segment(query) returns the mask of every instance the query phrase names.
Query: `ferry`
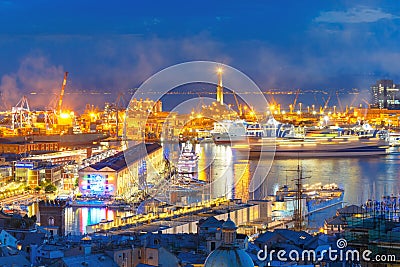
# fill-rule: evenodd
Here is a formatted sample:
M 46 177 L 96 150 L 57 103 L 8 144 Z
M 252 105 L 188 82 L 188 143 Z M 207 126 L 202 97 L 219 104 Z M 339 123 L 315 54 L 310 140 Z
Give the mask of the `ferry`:
M 276 158 L 307 158 L 330 157 L 349 157 L 368 156 L 385 155 L 389 153 L 389 142 L 378 137 L 343 136 L 342 136 L 328 138 L 324 137 L 319 138 L 307 137 L 303 139 L 263 139 L 257 142 L 253 142 L 248 144 L 243 144 L 233 145 L 232 148 L 238 151 L 240 155 L 252 158 L 272 155 Z

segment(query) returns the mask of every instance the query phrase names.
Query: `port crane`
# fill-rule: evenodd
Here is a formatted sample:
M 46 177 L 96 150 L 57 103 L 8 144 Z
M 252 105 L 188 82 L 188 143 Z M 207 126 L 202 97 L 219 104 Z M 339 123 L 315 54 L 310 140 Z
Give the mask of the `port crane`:
M 119 135 L 120 128 L 119 130 L 119 124 L 123 121 L 122 114 L 119 113 L 119 111 L 121 111 L 125 112 L 127 107 L 127 105 L 125 105 L 126 101 L 122 92 L 119 92 L 116 101 L 110 105 L 110 111 L 111 113 L 106 115 L 107 122 L 109 123 L 113 116 L 112 113 L 115 112 L 116 135 L 117 140 L 120 136 Z M 121 114 L 121 119 L 120 117 Z
M 320 107 L 320 113 L 322 114 L 328 106 L 329 100 L 330 102 L 331 95 L 329 95 L 326 101 L 325 101 L 324 97 L 323 99 L 325 102 L 324 101 L 324 106 L 322 107 Z
M 19 128 L 21 128 L 27 126 L 31 127 L 31 112 L 29 107 L 28 100 L 26 96 L 23 96 L 16 105 L 16 106 L 12 107 L 12 124 L 11 126 L 13 130 Z
M 294 108 L 295 109 L 298 98 L 300 91 L 300 90 L 299 88 L 296 92 L 295 98 L 292 105 L 288 106 L 290 107 L 290 113 L 293 113 Z
M 343 107 L 339 96 L 339 92 L 337 91 L 336 90 L 336 95 L 340 110 L 341 113 L 343 111 Z
M 238 100 L 236 94 L 234 91 L 232 91 L 237 107 L 239 114 L 239 118 L 242 118 L 243 114 L 242 109 L 242 105 L 238 103 L 240 102 Z
M 61 114 L 62 104 L 64 94 L 67 81 L 68 73 L 69 72 L 65 72 L 62 85 L 61 90 L 61 91 L 58 104 L 57 110 L 59 115 Z

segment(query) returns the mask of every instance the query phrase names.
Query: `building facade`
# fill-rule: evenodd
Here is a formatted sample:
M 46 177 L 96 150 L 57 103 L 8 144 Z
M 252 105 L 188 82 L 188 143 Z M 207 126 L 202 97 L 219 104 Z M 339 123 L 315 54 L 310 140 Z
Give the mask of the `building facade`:
M 400 109 L 400 90 L 399 85 L 394 84 L 392 80 L 378 80 L 377 83 L 371 86 L 372 96 L 372 107 L 381 109 L 385 108 L 390 109 Z
M 150 176 L 160 171 L 163 167 L 163 163 L 164 159 L 161 145 L 155 143 L 153 144 L 140 144 L 136 145 L 94 164 L 88 166 L 78 171 L 79 175 L 79 189 L 82 194 L 86 196 L 118 196 L 122 197 L 126 196 L 130 196 L 142 189 L 151 178 Z
M 57 164 L 52 164 L 51 162 L 43 161 L 37 161 L 24 160 L 20 161 L 13 162 L 13 175 L 15 181 L 26 182 L 29 186 L 33 187 L 37 186 L 41 183 L 52 183 L 57 186 L 61 184 L 62 170 L 62 166 Z
M 35 152 L 37 151 L 44 152 L 51 152 L 58 151 L 60 148 L 60 143 L 58 142 L 54 142 L 48 141 L 50 142 L 16 142 L 4 143 L 0 144 L 0 154 L 7 153 L 19 154 Z

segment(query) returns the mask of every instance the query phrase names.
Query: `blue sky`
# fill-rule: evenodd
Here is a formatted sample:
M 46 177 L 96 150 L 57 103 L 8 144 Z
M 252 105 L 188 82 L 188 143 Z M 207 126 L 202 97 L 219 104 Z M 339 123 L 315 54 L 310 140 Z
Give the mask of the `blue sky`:
M 152 74 L 171 65 L 193 60 L 207 60 L 223 62 L 243 71 L 257 83 L 261 89 L 280 88 L 289 90 L 295 88 L 336 90 L 340 88 L 353 88 L 368 89 L 369 85 L 379 78 L 390 78 L 400 83 L 400 6 L 397 1 L 217 1 L 79 1 L 73 0 L 65 2 L 45 0 L 25 1 L 0 0 L 0 88 L 10 104 L 15 103 L 22 95 L 33 91 L 58 93 L 64 71 L 69 71 L 68 90 L 73 91 L 85 90 L 121 91 L 138 86 Z M 67 104 L 72 106 L 87 103 L 87 99 L 66 98 Z M 48 103 L 48 100 L 35 99 L 35 104 Z

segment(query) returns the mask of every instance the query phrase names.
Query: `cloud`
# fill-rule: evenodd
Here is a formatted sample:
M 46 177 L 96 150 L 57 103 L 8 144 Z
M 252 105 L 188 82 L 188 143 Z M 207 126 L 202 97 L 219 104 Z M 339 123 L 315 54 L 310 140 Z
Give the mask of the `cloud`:
M 44 56 L 29 56 L 22 60 L 18 69 L 15 73 L 6 74 L 1 77 L 0 90 L 2 94 L 2 98 L 1 108 L 5 107 L 9 108 L 17 103 L 19 99 L 31 92 L 39 93 L 38 97 L 28 97 L 34 101 L 34 107 L 48 107 L 49 103 L 54 95 L 59 93 L 64 71 L 62 66 L 53 66 Z
M 316 89 L 333 90 L 356 87 L 366 89 L 378 78 L 388 77 L 396 81 L 400 80 L 398 72 L 398 58 L 396 38 L 389 38 L 382 44 L 377 42 L 381 38 L 365 37 L 365 31 L 355 31 L 350 27 L 332 27 L 340 29 L 334 34 L 321 34 L 327 25 L 314 25 L 306 34 L 307 43 L 297 42 L 296 46 L 290 49 L 286 46 L 277 46 L 270 41 L 250 40 L 238 41 L 229 43 L 214 37 L 206 32 L 188 37 L 169 38 L 157 36 L 122 35 L 81 37 L 76 35 L 60 39 L 56 36 L 47 36 L 43 39 L 39 38 L 28 45 L 35 51 L 44 51 L 48 57 L 18 54 L 19 58 L 26 57 L 11 71 L 6 71 L 0 81 L 0 89 L 7 95 L 9 105 L 14 105 L 26 93 L 31 107 L 37 109 L 44 106 L 44 102 L 51 102 L 42 95 L 28 95 L 31 91 L 46 92 L 52 98 L 59 95 L 64 69 L 69 71 L 69 75 L 63 107 L 73 109 L 78 112 L 82 112 L 86 104 L 93 104 L 102 108 L 105 101 L 112 102 L 116 100 L 118 93 L 138 86 L 153 74 L 172 65 L 193 60 L 208 60 L 221 62 L 232 66 L 243 72 L 255 81 L 263 91 L 273 88 L 286 89 Z M 112 93 L 107 95 L 101 94 L 82 97 L 78 93 L 83 90 Z M 17 47 L 23 47 L 27 45 L 24 39 L 14 38 Z M 58 42 L 57 47 L 52 44 Z
M 376 9 L 365 7 L 357 7 L 344 11 L 331 11 L 323 12 L 314 20 L 315 22 L 336 23 L 369 23 L 378 21 L 384 19 L 396 19 L 400 18 L 400 17 L 383 11 L 380 9 Z
M 59 95 L 64 71 L 69 71 L 68 80 L 63 103 L 64 108 L 82 112 L 86 104 L 93 104 L 103 108 L 105 102 L 115 101 L 119 92 L 125 93 L 131 88 L 137 87 L 152 75 L 161 70 L 174 64 L 195 60 L 207 60 L 220 61 L 228 64 L 230 60 L 221 43 L 212 39 L 205 32 L 188 38 L 161 38 L 154 36 L 146 38 L 134 35 L 116 35 L 111 38 L 102 36 L 89 38 L 82 38 L 78 36 L 72 36 L 60 40 L 57 36 L 45 36 L 45 38 L 38 38 L 32 45 L 34 51 L 44 51 L 48 57 L 33 55 L 18 55 L 24 58 L 14 69 L 0 77 L 0 89 L 3 93 L 9 107 L 16 104 L 23 95 L 27 95 L 29 103 L 32 109 L 39 109 L 50 106 L 49 103 Z M 77 97 L 82 90 L 89 91 L 94 90 L 102 92 L 111 92 L 111 95 L 91 95 L 90 99 L 85 97 Z M 64 47 L 62 55 L 48 44 L 57 42 Z M 37 92 L 37 95 L 31 95 L 30 92 Z M 16 42 L 24 42 L 17 39 Z

